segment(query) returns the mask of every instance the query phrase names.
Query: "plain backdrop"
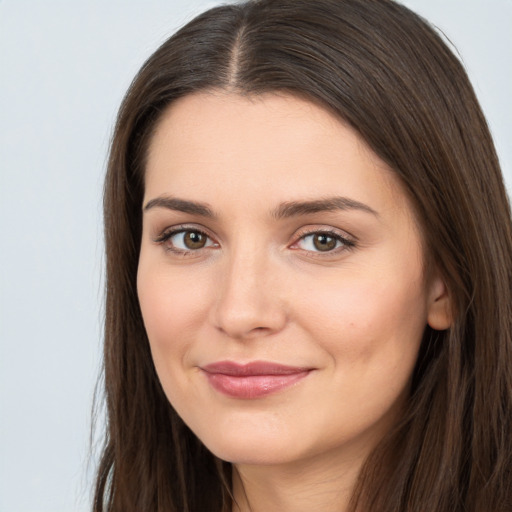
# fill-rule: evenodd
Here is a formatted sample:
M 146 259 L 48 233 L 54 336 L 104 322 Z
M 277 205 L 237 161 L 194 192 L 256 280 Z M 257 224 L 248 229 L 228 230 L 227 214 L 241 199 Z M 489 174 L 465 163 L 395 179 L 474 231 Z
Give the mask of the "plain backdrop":
M 116 111 L 130 81 L 145 59 L 176 29 L 199 12 L 220 2 L 197 0 L 0 0 L 0 427 L 0 512 L 64 512 L 89 510 L 94 457 L 89 461 L 89 436 L 92 398 L 100 364 L 102 304 L 102 273 L 101 190 L 107 150 Z M 404 2 L 439 27 L 456 46 L 468 70 L 494 134 L 509 190 L 512 185 L 512 0 L 408 0 Z

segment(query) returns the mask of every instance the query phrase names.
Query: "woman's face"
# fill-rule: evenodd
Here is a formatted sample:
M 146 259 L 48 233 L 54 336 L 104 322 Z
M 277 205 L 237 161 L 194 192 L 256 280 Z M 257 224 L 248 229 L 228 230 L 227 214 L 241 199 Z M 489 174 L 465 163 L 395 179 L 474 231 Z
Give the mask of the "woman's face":
M 406 398 L 423 331 L 428 322 L 435 328 L 447 328 L 446 295 L 442 281 L 424 276 L 421 236 L 409 203 L 396 177 L 371 151 L 352 129 L 318 106 L 295 97 L 271 94 L 250 98 L 220 92 L 195 94 L 178 100 L 165 112 L 150 144 L 146 171 L 142 239 L 138 277 L 138 294 L 155 366 L 167 397 L 180 416 L 211 451 L 224 460 L 242 464 L 290 464 L 313 457 L 363 457 L 398 417 Z

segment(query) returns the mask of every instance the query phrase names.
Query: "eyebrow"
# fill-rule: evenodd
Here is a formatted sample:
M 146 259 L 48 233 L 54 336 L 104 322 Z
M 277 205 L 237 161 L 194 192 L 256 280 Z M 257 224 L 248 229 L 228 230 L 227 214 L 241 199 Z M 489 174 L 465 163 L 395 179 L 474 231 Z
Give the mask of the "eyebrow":
M 349 198 L 337 196 L 318 200 L 285 202 L 272 211 L 272 216 L 277 219 L 287 218 L 304 215 L 309 215 L 322 212 L 357 210 L 374 215 L 378 218 L 379 214 L 369 206 L 361 202 Z
M 172 210 L 200 216 L 213 218 L 215 215 L 210 207 L 206 204 L 175 198 L 162 196 L 151 200 L 144 206 L 143 210 L 147 211 L 153 208 L 164 208 Z
M 349 198 L 337 196 L 318 200 L 285 202 L 281 204 L 271 212 L 271 216 L 277 220 L 287 218 L 313 214 L 324 212 L 356 210 L 371 214 L 377 217 L 380 215 L 369 206 L 361 202 Z M 142 210 L 147 211 L 153 208 L 163 208 L 209 218 L 215 218 L 216 216 L 209 204 L 196 202 L 165 196 L 161 196 L 148 201 Z

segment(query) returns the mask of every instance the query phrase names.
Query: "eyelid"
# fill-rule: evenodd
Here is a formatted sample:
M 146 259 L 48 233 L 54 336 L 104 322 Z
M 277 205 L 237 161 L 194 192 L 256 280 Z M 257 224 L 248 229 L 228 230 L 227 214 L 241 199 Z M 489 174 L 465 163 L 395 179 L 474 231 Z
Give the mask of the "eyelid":
M 184 250 L 169 246 L 165 249 L 176 253 L 184 255 L 191 253 L 199 253 L 204 249 L 208 249 L 212 247 L 218 247 L 219 244 L 206 228 L 197 225 L 181 224 L 180 225 L 170 226 L 164 229 L 156 236 L 152 238 L 153 243 L 165 245 L 170 239 L 170 238 L 178 234 L 186 232 L 196 232 L 205 236 L 214 243 L 213 244 L 202 248 L 196 249 Z
M 304 227 L 295 233 L 294 237 L 294 241 L 289 247 L 293 249 L 302 250 L 306 252 L 312 253 L 316 256 L 327 256 L 336 254 L 341 251 L 349 250 L 355 247 L 357 243 L 357 238 L 345 231 L 329 226 L 324 226 L 316 225 L 314 226 Z M 322 234 L 332 236 L 341 242 L 342 246 L 329 251 L 310 251 L 296 247 L 299 242 L 309 236 L 315 235 L 316 234 Z

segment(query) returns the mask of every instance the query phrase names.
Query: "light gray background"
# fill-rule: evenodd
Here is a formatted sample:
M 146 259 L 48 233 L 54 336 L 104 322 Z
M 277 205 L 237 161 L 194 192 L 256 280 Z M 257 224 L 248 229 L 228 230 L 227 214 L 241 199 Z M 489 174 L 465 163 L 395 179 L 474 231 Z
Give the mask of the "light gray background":
M 0 512 L 63 512 L 88 510 L 92 470 L 88 466 L 90 413 L 93 390 L 100 363 L 102 280 L 101 190 L 106 154 L 115 114 L 123 94 L 140 65 L 167 36 L 201 10 L 219 3 L 205 0 L 0 0 L 0 461 Z M 494 135 L 510 191 L 512 184 L 512 0 L 408 0 L 403 2 L 440 27 L 457 47 L 467 67 Z

